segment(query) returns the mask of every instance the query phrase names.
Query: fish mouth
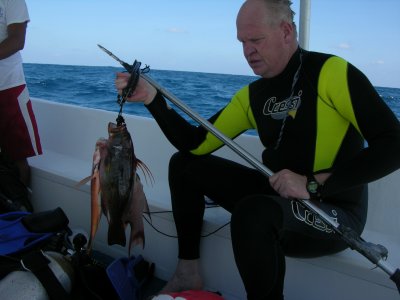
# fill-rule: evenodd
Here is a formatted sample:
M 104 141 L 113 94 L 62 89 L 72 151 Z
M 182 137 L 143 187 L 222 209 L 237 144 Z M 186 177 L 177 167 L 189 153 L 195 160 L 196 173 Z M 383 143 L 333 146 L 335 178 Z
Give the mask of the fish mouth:
M 118 133 L 122 132 L 126 130 L 126 126 L 125 124 L 119 125 L 116 124 L 112 122 L 109 122 L 108 127 L 108 132 L 111 133 Z

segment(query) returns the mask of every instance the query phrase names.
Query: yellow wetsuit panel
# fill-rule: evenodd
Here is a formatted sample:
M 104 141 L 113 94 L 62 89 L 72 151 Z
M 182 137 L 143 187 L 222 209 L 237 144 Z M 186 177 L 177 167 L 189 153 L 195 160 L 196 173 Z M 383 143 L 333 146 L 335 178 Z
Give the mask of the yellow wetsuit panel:
M 321 70 L 318 85 L 317 118 L 317 125 L 316 148 L 315 158 L 313 170 L 315 172 L 322 169 L 328 169 L 332 167 L 348 129 L 351 123 L 359 132 L 357 121 L 355 117 L 347 81 L 347 62 L 338 57 L 331 57 L 326 61 Z
M 232 138 L 249 129 L 255 129 L 256 127 L 255 121 L 248 101 L 249 87 L 247 86 L 236 93 L 228 105 L 224 108 L 222 112 L 213 124 L 217 129 L 228 137 Z M 212 152 L 222 146 L 223 143 L 211 133 L 207 133 L 205 140 L 200 144 L 198 148 L 192 150 L 191 153 L 198 155 L 204 154 Z

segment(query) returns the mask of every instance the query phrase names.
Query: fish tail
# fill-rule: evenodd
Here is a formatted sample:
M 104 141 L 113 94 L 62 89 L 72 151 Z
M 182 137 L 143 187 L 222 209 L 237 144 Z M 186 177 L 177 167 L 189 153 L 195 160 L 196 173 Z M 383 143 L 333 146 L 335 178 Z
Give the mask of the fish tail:
M 118 222 L 113 221 L 109 223 L 108 234 L 108 245 L 112 245 L 117 244 L 123 246 L 127 245 L 126 244 L 125 227 L 125 226 L 122 221 L 118 221 Z
M 144 230 L 134 231 L 131 225 L 131 234 L 129 243 L 128 254 L 130 257 L 130 252 L 131 248 L 137 245 L 142 245 L 143 250 L 145 246 L 145 239 Z

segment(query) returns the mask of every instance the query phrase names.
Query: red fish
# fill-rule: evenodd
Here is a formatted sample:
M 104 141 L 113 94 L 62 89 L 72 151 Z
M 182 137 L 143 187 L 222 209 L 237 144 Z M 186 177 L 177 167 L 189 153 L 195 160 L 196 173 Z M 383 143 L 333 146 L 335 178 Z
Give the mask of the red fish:
M 149 209 L 146 197 L 143 190 L 143 186 L 137 173 L 137 168 L 140 167 L 146 176 L 152 178 L 151 173 L 145 164 L 140 161 L 135 155 L 132 140 L 125 124 L 117 125 L 113 123 L 109 123 L 108 127 L 109 139 L 100 138 L 96 143 L 96 148 L 93 157 L 93 165 L 91 179 L 91 229 L 88 249 L 92 248 L 93 240 L 98 228 L 99 221 L 102 213 L 106 216 L 109 224 L 108 233 L 108 245 L 118 244 L 122 246 L 126 245 L 125 227 L 130 223 L 131 231 L 129 245 L 129 253 L 132 246 L 137 245 L 145 246 L 144 228 L 142 215 L 143 211 L 149 213 Z

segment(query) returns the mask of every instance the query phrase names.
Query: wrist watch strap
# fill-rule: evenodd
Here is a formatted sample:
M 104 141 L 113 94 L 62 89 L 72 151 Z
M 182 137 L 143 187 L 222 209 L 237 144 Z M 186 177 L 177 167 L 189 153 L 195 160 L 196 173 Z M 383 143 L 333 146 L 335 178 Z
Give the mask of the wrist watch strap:
M 310 200 L 319 200 L 321 195 L 321 191 L 322 185 L 318 183 L 318 182 L 314 176 L 315 175 L 307 175 L 307 184 L 306 188 L 310 195 Z

